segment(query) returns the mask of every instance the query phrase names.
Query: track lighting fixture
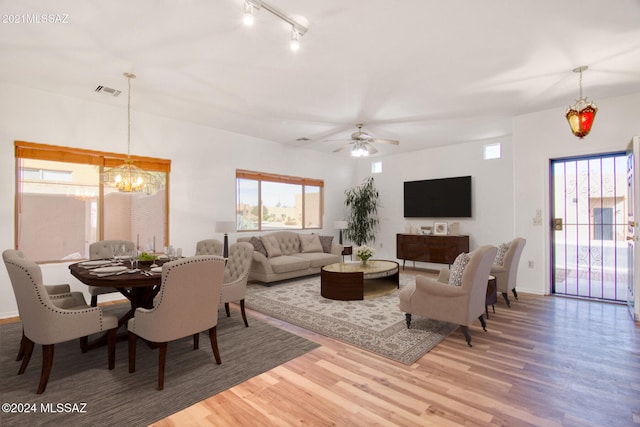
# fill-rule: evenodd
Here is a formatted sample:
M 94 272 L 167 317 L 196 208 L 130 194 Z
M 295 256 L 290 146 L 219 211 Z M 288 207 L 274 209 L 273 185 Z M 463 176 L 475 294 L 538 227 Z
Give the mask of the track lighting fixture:
M 300 36 L 298 32 L 295 28 L 292 27 L 291 34 L 291 41 L 290 46 L 291 50 L 295 51 L 299 50 L 300 46 L 300 44 L 299 40 Z
M 247 26 L 251 26 L 254 21 L 254 14 L 255 10 L 264 9 L 285 22 L 291 25 L 291 41 L 290 46 L 293 51 L 299 50 L 300 46 L 300 38 L 306 33 L 307 28 L 302 25 L 276 8 L 261 0 L 244 0 L 244 12 L 243 21 Z
M 244 5 L 244 7 L 243 22 L 245 26 L 252 26 L 254 23 L 254 6 L 247 0 L 245 0 Z

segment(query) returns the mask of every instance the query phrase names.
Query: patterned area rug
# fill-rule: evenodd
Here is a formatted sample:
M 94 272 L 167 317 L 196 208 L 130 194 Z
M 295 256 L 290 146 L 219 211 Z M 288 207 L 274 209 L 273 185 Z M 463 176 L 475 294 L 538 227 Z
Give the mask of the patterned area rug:
M 247 307 L 304 328 L 406 364 L 411 364 L 435 346 L 459 325 L 413 316 L 411 329 L 406 329 L 405 314 L 398 309 L 398 290 L 388 295 L 361 301 L 338 301 L 323 298 L 320 294 L 320 276 L 311 276 L 305 278 L 282 282 L 267 286 L 259 284 L 249 284 L 245 301 Z M 416 280 L 414 275 L 400 274 L 400 288 Z

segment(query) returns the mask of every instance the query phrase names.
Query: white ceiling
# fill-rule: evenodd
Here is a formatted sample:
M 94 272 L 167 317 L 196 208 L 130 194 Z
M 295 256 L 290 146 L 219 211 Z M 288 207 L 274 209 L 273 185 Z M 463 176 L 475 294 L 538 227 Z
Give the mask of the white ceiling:
M 139 76 L 132 83 L 133 123 L 137 111 L 186 120 L 278 142 L 329 152 L 343 144 L 349 137 L 359 121 L 372 136 L 400 140 L 400 146 L 376 146 L 384 154 L 510 135 L 512 116 L 552 108 L 564 108 L 578 98 L 578 75 L 570 70 L 583 64 L 590 67 L 583 75 L 583 94 L 592 100 L 640 92 L 640 1 L 636 0 L 313 0 L 266 0 L 307 27 L 299 52 L 289 50 L 290 27 L 264 9 L 257 12 L 255 25 L 249 29 L 241 24 L 243 0 L 137 0 L 133 1 L 41 0 L 0 0 L 3 21 L 23 14 L 55 14 L 68 23 L 0 24 L 0 81 L 120 106 L 126 111 L 126 71 Z M 122 90 L 123 94 L 116 98 L 93 92 L 98 84 Z

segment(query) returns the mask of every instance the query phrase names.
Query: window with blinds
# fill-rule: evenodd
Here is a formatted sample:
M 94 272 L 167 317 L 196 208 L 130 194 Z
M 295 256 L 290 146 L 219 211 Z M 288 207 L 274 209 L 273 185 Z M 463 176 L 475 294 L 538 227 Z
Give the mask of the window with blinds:
M 95 241 L 107 239 L 120 239 L 138 242 L 140 251 L 151 250 L 154 240 L 160 249 L 168 243 L 168 187 L 171 161 L 163 159 L 137 156 L 130 156 L 135 165 L 156 175 L 164 184 L 158 193 L 149 195 L 141 193 L 124 193 L 103 183 L 100 178 L 105 168 L 118 166 L 128 157 L 124 154 L 112 153 L 19 141 L 15 141 L 16 172 L 15 246 L 29 258 L 38 262 L 48 262 L 78 258 L 88 258 L 88 245 Z
M 238 231 L 250 231 L 292 229 L 322 229 L 324 181 L 315 179 L 290 176 L 243 170 L 236 170 L 236 225 Z

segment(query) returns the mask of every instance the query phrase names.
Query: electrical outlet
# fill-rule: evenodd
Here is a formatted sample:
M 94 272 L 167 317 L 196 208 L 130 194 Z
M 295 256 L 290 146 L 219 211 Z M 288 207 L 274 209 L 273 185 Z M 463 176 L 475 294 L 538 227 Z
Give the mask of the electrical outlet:
M 533 260 L 529 260 L 528 263 L 528 267 L 530 268 L 534 268 L 534 262 Z

